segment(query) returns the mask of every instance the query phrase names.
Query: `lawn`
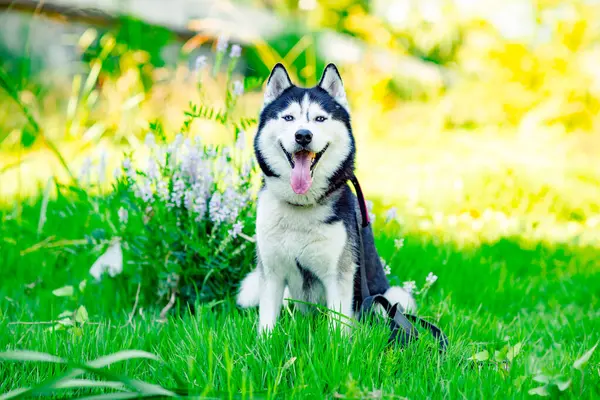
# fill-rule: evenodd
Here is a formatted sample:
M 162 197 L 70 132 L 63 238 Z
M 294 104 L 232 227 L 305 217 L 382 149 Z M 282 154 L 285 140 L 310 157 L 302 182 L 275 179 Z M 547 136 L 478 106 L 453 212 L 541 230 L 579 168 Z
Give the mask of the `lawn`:
M 0 399 L 43 396 L 110 398 L 182 396 L 196 398 L 396 398 L 423 399 L 600 398 L 600 245 L 600 182 L 599 153 L 600 77 L 597 66 L 600 9 L 595 2 L 535 2 L 536 43 L 508 39 L 474 14 L 458 18 L 451 6 L 438 23 L 420 16 L 405 28 L 393 28 L 392 9 L 375 16 L 369 2 L 287 2 L 294 11 L 276 16 L 298 32 L 263 40 L 197 36 L 184 44 L 170 65 L 152 60 L 175 49 L 148 39 L 135 19 L 112 31 L 89 29 L 77 40 L 76 75 L 46 83 L 46 75 L 26 75 L 29 53 L 15 78 L 14 59 L 0 60 L 0 263 Z M 262 85 L 274 63 L 283 61 L 301 82 L 315 83 L 329 56 L 338 54 L 336 41 L 320 34 L 333 30 L 364 44 L 355 48 L 357 59 L 339 62 L 352 111 L 352 124 L 357 146 L 357 175 L 376 216 L 373 226 L 378 250 L 390 270 L 391 284 L 415 288 L 419 316 L 438 325 L 449 336 L 448 352 L 439 355 L 435 340 L 425 332 L 404 348 L 386 346 L 389 330 L 381 320 L 356 326 L 349 338 L 329 328 L 323 308 L 305 316 L 286 308 L 270 337 L 257 336 L 257 310 L 239 310 L 233 300 L 240 278 L 253 267 L 254 248 L 255 185 L 261 176 L 251 173 L 252 141 L 263 98 Z M 90 268 L 108 254 L 123 261 L 112 276 L 93 277 Z M 335 51 L 319 54 L 330 41 Z
M 113 381 L 128 377 L 208 398 L 528 398 L 531 390 L 569 398 L 598 398 L 600 394 L 599 352 L 575 368 L 573 364 L 600 340 L 600 277 L 597 227 L 556 222 L 549 225 L 522 217 L 512 230 L 500 230 L 489 213 L 475 220 L 462 214 L 452 227 L 435 216 L 428 225 L 422 211 L 399 208 L 403 223 L 385 222 L 385 212 L 379 212 L 375 225 L 378 249 L 392 267 L 392 280 L 396 283 L 413 279 L 420 288 L 430 271 L 440 277 L 426 295 L 420 297 L 418 314 L 440 325 L 450 338 L 448 353 L 440 357 L 433 341 L 424 331 L 421 340 L 403 349 L 386 347 L 387 331 L 381 324 L 359 326 L 350 340 L 329 329 L 321 312 L 312 317 L 286 312 L 270 338 L 256 337 L 256 311 L 239 311 L 230 300 L 197 305 L 193 314 L 182 304 L 163 320 L 158 317 L 163 304 L 134 308 L 136 285 L 114 278 L 95 283 L 87 272 L 99 254 L 84 239 L 90 232 L 91 201 L 74 197 L 51 199 L 46 206 L 48 220 L 41 234 L 37 234 L 43 198 L 33 198 L 20 205 L 5 205 L 1 213 L 0 268 L 0 350 L 33 350 L 63 357 L 73 363 L 82 363 L 126 349 L 144 350 L 158 356 L 161 361 L 144 359 L 118 362 L 103 370 L 111 375 L 89 375 L 85 378 Z M 33 386 L 66 370 L 66 365 L 50 363 L 0 361 L 0 392 Z M 84 305 L 90 317 L 74 328 L 58 331 L 49 329 L 62 311 Z M 115 390 L 108 388 L 52 389 L 57 395 L 82 396 Z M 72 297 L 56 297 L 51 291 L 72 284 L 76 290 Z M 83 279 L 88 281 L 82 293 L 76 288 Z M 497 206 L 507 199 L 496 198 Z M 564 232 L 550 237 L 549 232 Z

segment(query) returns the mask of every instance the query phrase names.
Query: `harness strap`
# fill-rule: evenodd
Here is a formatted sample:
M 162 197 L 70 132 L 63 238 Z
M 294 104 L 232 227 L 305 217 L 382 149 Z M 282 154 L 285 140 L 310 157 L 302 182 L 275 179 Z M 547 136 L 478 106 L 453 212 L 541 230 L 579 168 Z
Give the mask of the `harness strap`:
M 350 180 L 355 188 L 357 196 L 362 219 L 361 224 L 356 216 L 356 225 L 359 237 L 359 241 L 361 292 L 362 302 L 358 314 L 358 319 L 363 320 L 373 309 L 373 304 L 378 304 L 382 306 L 390 319 L 390 327 L 392 332 L 388 341 L 388 344 L 394 343 L 398 341 L 403 345 L 418 339 L 418 331 L 409 319 L 416 323 L 417 322 L 431 333 L 438 342 L 440 353 L 444 353 L 448 345 L 448 338 L 437 326 L 421 318 L 411 314 L 404 314 L 403 308 L 397 303 L 393 305 L 382 295 L 378 294 L 371 296 L 368 286 L 363 241 L 363 230 L 369 226 L 370 222 L 364 196 L 359 183 L 355 175 L 353 175 Z

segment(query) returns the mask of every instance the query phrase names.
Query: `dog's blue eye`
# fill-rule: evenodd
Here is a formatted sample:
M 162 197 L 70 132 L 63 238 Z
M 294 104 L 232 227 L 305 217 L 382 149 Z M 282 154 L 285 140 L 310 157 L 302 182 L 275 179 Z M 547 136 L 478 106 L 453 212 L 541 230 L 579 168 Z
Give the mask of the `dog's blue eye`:
M 323 116 L 317 116 L 315 119 L 316 122 L 324 122 L 327 118 Z
M 283 118 L 284 120 L 289 122 L 294 120 L 294 117 L 291 115 L 287 115 L 283 116 Z

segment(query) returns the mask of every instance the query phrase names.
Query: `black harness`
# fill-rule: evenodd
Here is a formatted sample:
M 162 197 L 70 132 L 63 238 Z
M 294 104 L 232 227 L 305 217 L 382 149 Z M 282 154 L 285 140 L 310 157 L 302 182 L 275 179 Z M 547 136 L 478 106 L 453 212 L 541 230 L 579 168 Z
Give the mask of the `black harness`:
M 439 349 L 440 353 L 445 353 L 448 345 L 448 338 L 437 326 L 421 318 L 411 314 L 406 314 L 401 305 L 397 303 L 393 305 L 381 294 L 371 295 L 368 286 L 363 243 L 363 231 L 368 228 L 370 222 L 366 205 L 365 199 L 357 178 L 353 175 L 350 180 L 355 188 L 363 223 L 359 223 L 357 216 L 356 221 L 360 247 L 360 274 L 362 303 L 358 312 L 358 320 L 364 320 L 373 309 L 373 305 L 377 304 L 381 305 L 385 310 L 390 320 L 390 327 L 392 331 L 388 343 L 391 344 L 398 342 L 403 346 L 412 341 L 418 339 L 418 331 L 410 321 L 419 323 L 422 327 L 426 329 L 435 337 L 439 344 Z

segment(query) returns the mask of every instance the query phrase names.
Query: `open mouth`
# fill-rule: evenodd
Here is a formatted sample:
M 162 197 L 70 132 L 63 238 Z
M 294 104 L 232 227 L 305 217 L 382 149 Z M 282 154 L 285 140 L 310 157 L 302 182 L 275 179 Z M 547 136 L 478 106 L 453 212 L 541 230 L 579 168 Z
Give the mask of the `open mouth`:
M 319 161 L 329 146 L 329 144 L 326 145 L 323 150 L 318 153 L 316 153 L 306 150 L 301 150 L 292 154 L 286 151 L 281 142 L 280 141 L 280 146 L 290 164 L 292 171 L 290 181 L 292 188 L 296 194 L 305 194 L 311 188 L 313 173 Z
M 325 146 L 323 150 L 317 153 L 311 152 L 307 150 L 301 150 L 293 154 L 293 155 L 286 151 L 282 143 L 280 142 L 280 146 L 288 161 L 293 170 L 295 166 L 295 158 L 302 158 L 307 157 L 311 160 L 310 167 L 310 171 L 313 172 L 316 166 L 320 159 L 328 148 L 329 147 L 329 143 Z

